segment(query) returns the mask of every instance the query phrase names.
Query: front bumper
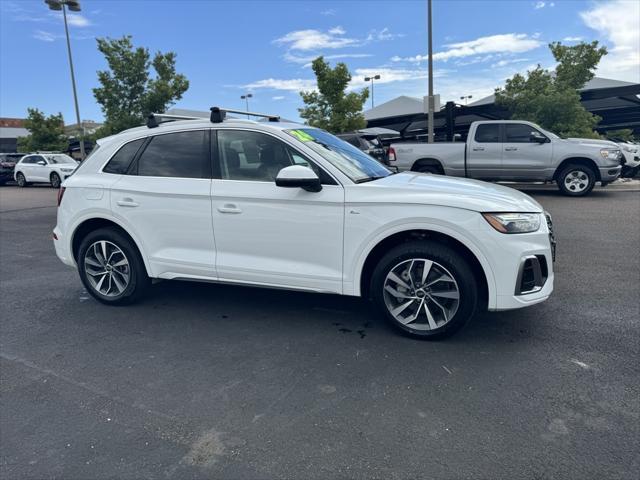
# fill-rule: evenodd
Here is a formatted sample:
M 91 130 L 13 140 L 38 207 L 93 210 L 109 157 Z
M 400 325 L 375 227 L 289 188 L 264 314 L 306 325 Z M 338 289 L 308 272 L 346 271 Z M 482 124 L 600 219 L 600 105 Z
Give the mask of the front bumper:
M 609 183 L 615 180 L 620 176 L 622 169 L 622 165 L 616 165 L 618 166 L 603 167 L 599 167 L 600 177 L 602 182 Z

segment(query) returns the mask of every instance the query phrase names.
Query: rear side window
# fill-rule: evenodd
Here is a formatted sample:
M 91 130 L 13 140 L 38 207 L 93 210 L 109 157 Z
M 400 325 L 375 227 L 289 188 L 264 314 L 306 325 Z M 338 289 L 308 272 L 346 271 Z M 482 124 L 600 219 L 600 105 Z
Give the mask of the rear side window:
M 173 177 L 188 178 L 211 178 L 211 165 L 209 157 L 208 132 L 202 131 L 179 132 L 154 136 L 138 159 L 137 172 L 139 176 Z
M 479 143 L 499 143 L 499 124 L 482 124 L 477 127 L 474 139 Z
M 125 174 L 129 167 L 137 152 L 144 142 L 145 138 L 142 138 L 128 143 L 121 147 L 104 168 L 102 172 L 116 174 Z

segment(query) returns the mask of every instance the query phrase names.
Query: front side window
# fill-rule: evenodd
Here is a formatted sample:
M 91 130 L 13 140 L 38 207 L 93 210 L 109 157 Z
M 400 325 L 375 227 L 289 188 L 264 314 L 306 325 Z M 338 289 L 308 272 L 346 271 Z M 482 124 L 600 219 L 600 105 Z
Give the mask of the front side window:
M 269 135 L 258 132 L 235 130 L 218 130 L 218 156 L 220 167 L 220 175 L 222 179 L 267 182 L 274 182 L 279 171 L 287 166 L 296 165 L 308 166 L 314 170 L 324 184 L 335 184 L 334 180 L 318 167 L 283 142 Z
M 211 170 L 208 143 L 208 132 L 201 130 L 163 134 L 152 137 L 150 142 L 140 156 L 137 162 L 137 175 L 142 176 L 196 178 L 210 178 Z
M 477 127 L 474 139 L 476 143 L 499 143 L 499 124 L 481 124 Z
M 110 160 L 104 168 L 102 172 L 116 174 L 125 174 L 139 149 L 145 141 L 145 138 L 132 141 L 122 146 Z
M 293 130 L 284 130 L 290 135 L 305 144 L 356 183 L 360 183 L 385 177 L 392 174 L 388 169 L 371 157 L 347 142 L 323 130 L 312 128 L 302 128 Z
M 528 125 L 524 124 L 505 124 L 505 142 L 510 143 L 531 143 L 531 134 L 536 134 L 541 135 L 541 133 L 536 129 Z

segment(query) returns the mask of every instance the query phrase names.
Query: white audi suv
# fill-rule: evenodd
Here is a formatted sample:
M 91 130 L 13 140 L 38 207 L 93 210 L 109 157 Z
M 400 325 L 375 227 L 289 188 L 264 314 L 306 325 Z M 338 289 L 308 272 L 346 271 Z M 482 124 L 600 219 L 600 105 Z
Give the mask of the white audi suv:
M 276 116 L 260 121 L 225 118 L 225 110 L 213 108 L 210 119 L 179 119 L 169 116 L 152 116 L 147 127 L 134 128 L 98 141 L 96 149 L 60 189 L 57 224 L 52 235 L 57 255 L 65 264 L 77 268 L 82 282 L 93 297 L 107 305 L 124 304 L 139 299 L 155 279 L 186 279 L 360 296 L 371 299 L 379 311 L 400 331 L 419 338 L 440 338 L 454 333 L 481 309 L 504 310 L 529 306 L 547 300 L 553 289 L 553 259 L 555 246 L 550 218 L 536 201 L 519 191 L 488 183 L 410 172 L 396 174 L 350 144 L 322 130 L 298 124 L 280 122 Z

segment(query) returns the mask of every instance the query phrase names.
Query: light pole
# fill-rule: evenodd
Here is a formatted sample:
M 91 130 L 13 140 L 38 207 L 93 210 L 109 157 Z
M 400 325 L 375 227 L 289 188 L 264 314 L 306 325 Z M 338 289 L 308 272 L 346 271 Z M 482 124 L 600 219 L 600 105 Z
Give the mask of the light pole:
M 434 109 L 433 86 L 433 71 L 432 38 L 432 0 L 427 0 L 428 4 L 428 46 L 428 143 L 434 143 Z
M 67 22 L 66 8 L 68 7 L 70 11 L 75 12 L 81 11 L 79 0 L 44 0 L 51 10 L 58 11 L 62 10 L 64 22 L 70 69 L 75 108 L 77 124 L 80 132 L 80 150 L 81 160 L 85 160 L 84 139 L 84 129 L 80 119 L 80 115 L 78 103 L 76 85 L 74 72 L 68 27 Z
M 460 100 L 462 100 L 466 103 L 464 104 L 467 105 L 469 100 L 473 98 L 473 96 L 472 95 L 468 95 L 466 96 L 462 96 L 461 95 Z
M 378 80 L 381 78 L 379 74 L 374 75 L 376 76 L 366 77 L 364 79 L 365 82 L 371 82 L 371 103 L 373 109 L 374 107 L 374 80 Z
M 254 96 L 250 93 L 248 93 L 246 94 L 241 96 L 240 98 L 245 100 L 246 104 L 246 111 L 249 112 L 249 98 L 251 98 Z M 247 119 L 249 119 L 249 114 L 247 114 Z

